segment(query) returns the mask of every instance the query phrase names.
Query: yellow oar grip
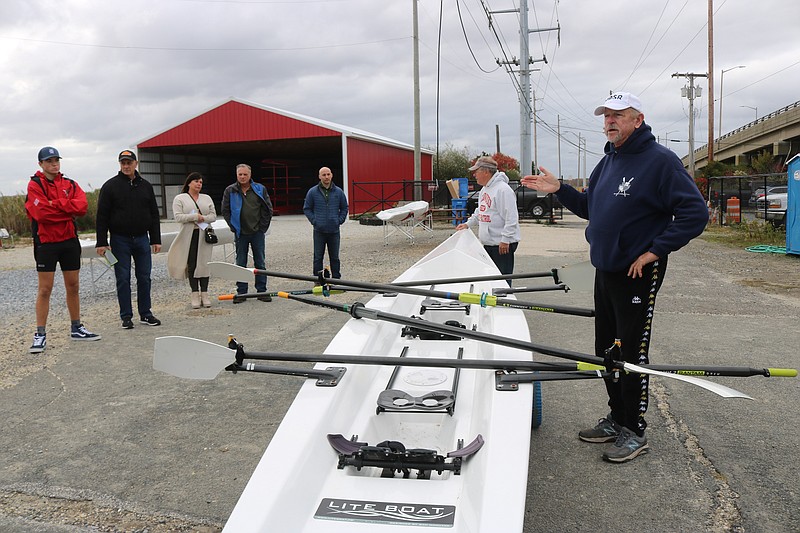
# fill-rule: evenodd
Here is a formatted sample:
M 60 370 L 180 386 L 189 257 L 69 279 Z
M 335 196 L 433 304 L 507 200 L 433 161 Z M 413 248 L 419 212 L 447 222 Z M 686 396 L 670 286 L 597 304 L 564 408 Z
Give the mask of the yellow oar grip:
M 278 298 L 279 297 L 288 299 L 290 296 L 288 292 L 280 291 L 278 292 L 277 293 Z
M 467 293 L 458 293 L 458 301 L 465 303 L 492 307 L 496 306 L 497 296 L 487 294 Z
M 768 368 L 769 375 L 772 377 L 796 377 L 799 372 L 795 369 L 772 368 Z

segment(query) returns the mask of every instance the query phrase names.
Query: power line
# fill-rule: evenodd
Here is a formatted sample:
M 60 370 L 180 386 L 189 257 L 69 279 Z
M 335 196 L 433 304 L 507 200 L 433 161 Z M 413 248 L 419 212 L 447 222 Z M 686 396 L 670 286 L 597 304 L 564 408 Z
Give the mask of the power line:
M 486 73 L 490 73 L 494 72 L 500 68 L 499 64 L 496 68 L 491 70 L 487 70 L 482 67 L 478 61 L 473 51 L 468 38 L 464 24 L 460 7 L 460 0 L 455 1 L 457 7 L 458 15 L 459 20 L 463 35 L 468 49 L 476 65 L 481 71 Z
M 28 42 L 66 46 L 111 49 L 157 51 L 183 51 L 192 52 L 196 51 L 207 52 L 211 51 L 228 52 L 269 51 L 293 51 L 349 47 L 376 44 L 406 40 L 412 37 L 407 36 L 352 43 L 329 44 L 323 45 L 300 47 L 276 48 L 259 47 L 235 48 L 185 47 L 164 47 L 129 45 L 115 45 L 92 43 L 81 43 L 19 37 L 0 36 L 0 38 Z

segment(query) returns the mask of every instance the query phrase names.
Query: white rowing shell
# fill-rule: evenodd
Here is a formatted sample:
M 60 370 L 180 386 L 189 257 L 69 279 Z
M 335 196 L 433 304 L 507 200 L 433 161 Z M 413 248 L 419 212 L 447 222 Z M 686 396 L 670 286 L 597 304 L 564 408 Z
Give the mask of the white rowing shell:
M 521 532 L 523 524 L 528 471 L 533 385 L 524 383 L 517 392 L 496 392 L 492 370 L 461 370 L 453 416 L 443 412 L 376 412 L 378 395 L 387 387 L 394 367 L 351 365 L 337 387 L 317 387 L 312 379 L 305 382 L 287 413 L 242 494 L 225 527 L 227 533 L 268 532 L 311 532 L 386 533 L 418 531 L 420 527 L 431 526 L 462 532 Z M 327 434 L 358 435 L 358 441 L 375 445 L 384 440 L 400 441 L 408 448 L 432 449 L 443 455 L 456 449 L 459 438 L 467 445 L 480 433 L 486 445 L 464 462 L 460 475 L 432 473 L 430 479 L 381 478 L 379 468 L 337 468 L 338 455 L 327 442 Z M 409 357 L 455 357 L 461 347 L 465 358 L 531 360 L 529 353 L 470 340 L 424 340 L 400 337 L 401 326 L 380 321 L 350 319 L 324 351 L 333 354 L 399 355 L 405 346 Z M 472 232 L 461 230 L 401 275 L 396 281 L 497 274 L 497 270 Z M 467 328 L 530 341 L 527 323 L 522 311 L 506 308 L 483 308 L 473 305 L 468 316 L 462 313 Z M 452 389 L 454 370 L 409 368 L 400 368 L 394 387 L 417 397 L 433 390 Z M 366 307 L 408 316 L 419 315 L 422 297 L 402 294 L 394 297 L 375 296 Z M 468 284 L 441 285 L 435 288 L 460 292 L 491 292 L 491 287 L 507 286 L 503 280 Z

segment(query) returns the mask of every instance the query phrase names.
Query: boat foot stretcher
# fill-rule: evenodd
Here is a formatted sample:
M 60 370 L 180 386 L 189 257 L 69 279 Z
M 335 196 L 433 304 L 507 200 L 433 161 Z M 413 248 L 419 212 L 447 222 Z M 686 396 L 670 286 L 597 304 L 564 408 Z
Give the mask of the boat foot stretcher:
M 445 471 L 451 471 L 456 475 L 460 475 L 462 462 L 479 451 L 485 442 L 480 433 L 468 446 L 463 446 L 463 440 L 459 439 L 457 449 L 442 456 L 434 450 L 416 448 L 407 450 L 402 443 L 395 441 L 385 441 L 373 446 L 363 442 L 357 442 L 357 435 L 349 440 L 340 434 L 328 434 L 327 438 L 331 447 L 339 453 L 338 469 L 343 469 L 349 465 L 360 471 L 364 467 L 383 468 L 381 477 L 395 477 L 395 473 L 402 473 L 404 479 L 408 479 L 412 470 L 417 470 L 417 479 L 430 479 L 431 472 L 436 471 L 440 476 Z

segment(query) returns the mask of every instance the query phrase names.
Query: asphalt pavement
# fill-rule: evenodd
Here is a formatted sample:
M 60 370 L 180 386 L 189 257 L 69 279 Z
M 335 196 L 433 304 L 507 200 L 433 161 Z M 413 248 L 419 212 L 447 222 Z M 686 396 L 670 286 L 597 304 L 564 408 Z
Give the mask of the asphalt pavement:
M 100 510 L 117 512 L 143 527 L 119 525 L 119 531 L 161 531 L 157 524 L 175 523 L 174 531 L 219 531 L 300 385 L 300 377 L 224 374 L 213 381 L 184 381 L 151 370 L 153 338 L 162 335 L 189 335 L 224 344 L 227 333 L 235 333 L 250 349 L 320 352 L 348 317 L 315 307 L 298 307 L 287 301 L 249 302 L 198 313 L 186 310 L 182 319 L 164 320 L 164 327 L 109 332 L 103 340 L 62 354 L 50 364 L 0 392 L 4 426 L 0 436 L 0 529 L 24 532 L 98 531 L 90 526 L 67 525 L 46 507 L 55 500 L 85 504 L 86 524 Z M 582 443 L 576 433 L 606 414 L 606 397 L 600 380 L 543 383 L 543 426 L 532 431 L 529 465 L 508 463 L 505 468 L 529 468 L 525 532 L 617 531 L 658 532 L 737 531 L 800 532 L 800 452 L 797 447 L 800 407 L 797 378 L 715 378 L 752 396 L 754 400 L 724 399 L 692 385 L 661 378 L 652 378 L 648 436 L 652 451 L 627 464 L 611 464 L 601 461 L 602 445 Z M 660 363 L 800 367 L 797 351 L 800 303 L 742 286 L 702 262 L 700 241 L 671 256 L 666 279 L 657 301 L 650 361 Z M 589 353 L 592 349 L 592 319 L 545 313 L 527 312 L 533 342 Z M 576 231 L 558 233 L 554 240 L 530 238 L 518 253 L 516 271 L 537 271 L 554 267 L 553 250 L 563 249 L 556 261 L 566 264 L 587 259 L 578 222 Z M 590 294 L 573 292 L 519 296 L 525 300 L 591 307 Z M 19 511 L 21 496 L 38 498 L 29 511 Z M 336 295 L 339 301 L 352 302 L 349 295 Z

